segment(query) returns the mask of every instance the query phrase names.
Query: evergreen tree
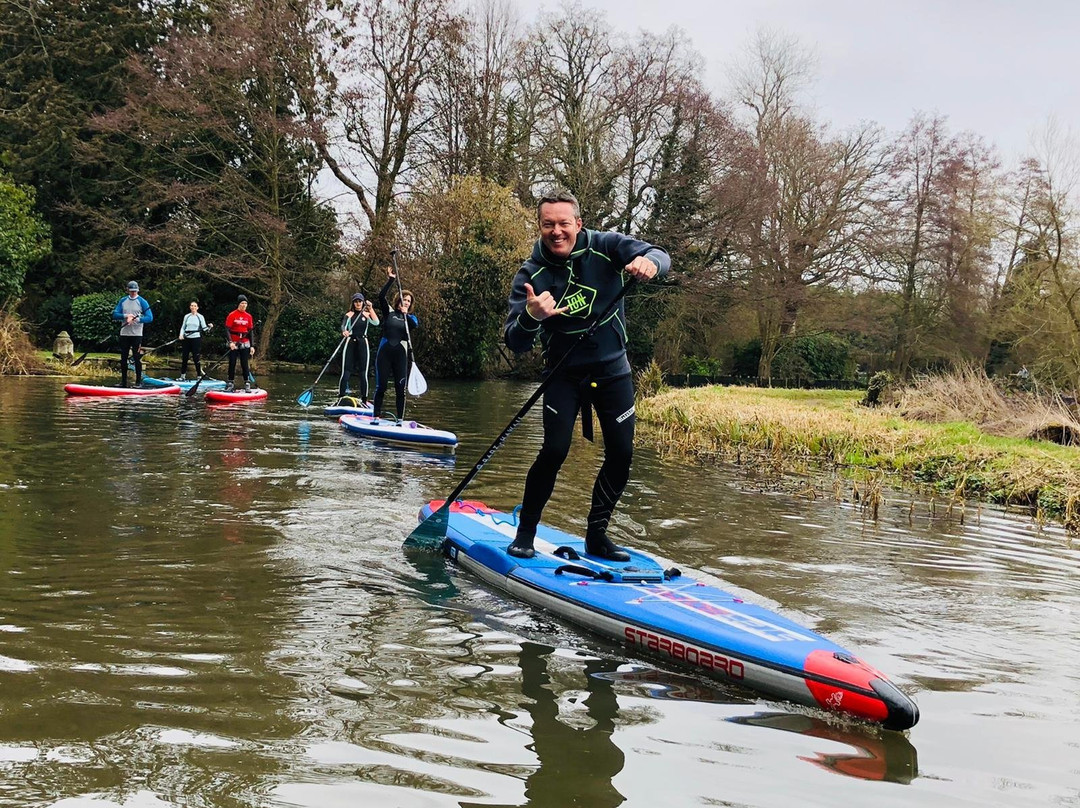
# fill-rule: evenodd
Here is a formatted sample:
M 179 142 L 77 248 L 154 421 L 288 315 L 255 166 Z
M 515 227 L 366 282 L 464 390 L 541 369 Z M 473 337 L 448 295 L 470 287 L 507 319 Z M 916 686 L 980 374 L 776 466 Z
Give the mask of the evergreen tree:
M 178 25 L 184 4 L 121 0 L 23 0 L 0 4 L 0 130 L 0 163 L 17 183 L 36 188 L 37 209 L 51 228 L 54 248 L 50 259 L 33 267 L 26 281 L 28 297 L 38 300 L 50 294 L 83 292 L 115 273 L 112 267 L 83 262 L 84 249 L 100 238 L 75 208 L 109 206 L 117 189 L 103 163 L 79 156 L 83 146 L 96 143 L 99 153 L 110 152 L 113 159 L 136 169 L 140 150 L 130 145 L 119 155 L 117 144 L 104 145 L 105 137 L 90 126 L 91 118 L 123 105 L 129 58 L 150 48 L 170 26 Z

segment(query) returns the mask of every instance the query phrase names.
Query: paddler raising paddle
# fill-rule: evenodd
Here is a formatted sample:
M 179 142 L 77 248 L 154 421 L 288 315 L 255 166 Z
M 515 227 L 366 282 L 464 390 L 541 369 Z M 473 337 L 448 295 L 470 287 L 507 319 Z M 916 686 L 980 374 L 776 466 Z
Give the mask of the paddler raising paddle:
M 415 330 L 419 325 L 418 319 L 411 311 L 413 296 L 409 290 L 401 290 L 393 295 L 393 306 L 387 301 L 387 294 L 397 279 L 393 267 L 387 267 L 388 280 L 379 293 L 378 297 L 381 314 L 382 336 L 376 353 L 376 385 L 373 405 L 374 423 L 378 423 L 388 385 L 392 380 L 395 387 L 396 419 L 400 422 L 404 415 L 406 382 L 409 374 L 409 329 Z

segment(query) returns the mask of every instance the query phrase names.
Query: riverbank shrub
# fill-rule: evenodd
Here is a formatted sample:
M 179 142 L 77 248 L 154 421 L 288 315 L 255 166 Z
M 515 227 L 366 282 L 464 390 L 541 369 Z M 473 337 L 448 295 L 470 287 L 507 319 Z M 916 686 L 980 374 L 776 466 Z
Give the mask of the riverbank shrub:
M 535 213 L 521 205 L 513 190 L 478 176 L 453 177 L 448 187 L 422 187 L 400 208 L 398 222 L 406 249 L 401 257 L 402 277 L 416 295 L 417 315 L 420 319 L 416 349 L 426 371 L 459 378 L 480 378 L 501 367 L 509 354 L 502 346 L 502 330 L 506 315 L 507 295 L 516 271 L 530 254 L 535 238 Z M 426 273 L 435 286 L 425 289 L 417 277 Z
M 33 188 L 14 183 L 6 173 L 0 172 L 0 306 L 22 296 L 24 280 L 28 269 L 35 263 L 50 253 L 52 248 L 49 228 L 35 209 L 36 192 Z M 25 333 L 20 320 L 16 331 Z
M 683 372 L 690 375 L 708 376 L 710 377 L 724 375 L 724 364 L 721 360 L 708 357 L 688 356 L 683 359 Z M 756 375 L 756 369 L 752 375 Z
M 276 358 L 293 362 L 322 365 L 326 363 L 341 339 L 340 324 L 344 314 L 325 312 L 313 314 L 302 311 L 299 307 L 289 306 L 283 311 L 276 328 L 272 345 L 273 354 Z
M 72 337 L 77 346 L 85 350 L 93 345 L 103 348 L 114 348 L 118 346 L 119 324 L 112 319 L 112 313 L 122 293 L 99 292 L 75 297 L 71 303 Z
M 638 398 L 654 396 L 667 389 L 663 372 L 658 362 L 654 359 L 648 365 L 638 372 L 636 380 L 636 393 Z
M 920 376 L 897 391 L 897 410 L 904 417 L 934 423 L 971 422 L 990 435 L 1038 440 L 1050 440 L 1067 445 L 1080 444 L 1080 423 L 1071 405 L 1058 393 L 1019 389 L 989 377 L 983 368 L 975 365 L 964 365 L 943 373 Z

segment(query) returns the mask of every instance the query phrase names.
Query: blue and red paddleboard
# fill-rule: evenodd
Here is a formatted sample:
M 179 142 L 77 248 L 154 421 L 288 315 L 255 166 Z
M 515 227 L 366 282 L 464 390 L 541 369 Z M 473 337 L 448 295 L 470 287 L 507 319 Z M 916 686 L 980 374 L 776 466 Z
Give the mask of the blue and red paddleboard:
M 515 533 L 516 518 L 474 501 L 460 501 L 451 505 L 444 551 L 452 560 L 490 584 L 638 651 L 720 679 L 740 684 L 763 694 L 877 723 L 888 729 L 904 730 L 916 725 L 919 707 L 882 674 L 847 650 L 783 616 L 672 569 L 664 570 L 654 558 L 629 548 L 629 562 L 613 562 L 587 556 L 582 539 L 543 525 L 538 528 L 533 559 L 516 559 L 505 552 Z M 419 516 L 422 522 L 444 503 L 435 500 L 422 507 Z
M 143 396 L 178 395 L 182 389 L 177 385 L 147 388 L 134 387 L 130 388 L 78 384 L 76 383 L 65 384 L 64 389 L 67 394 L 73 396 L 129 397 Z
M 374 439 L 421 447 L 433 447 L 449 449 L 456 447 L 458 440 L 455 433 L 428 427 L 415 421 L 404 421 L 398 422 L 392 419 L 377 419 L 362 415 L 344 415 L 339 418 L 339 424 L 347 431 Z

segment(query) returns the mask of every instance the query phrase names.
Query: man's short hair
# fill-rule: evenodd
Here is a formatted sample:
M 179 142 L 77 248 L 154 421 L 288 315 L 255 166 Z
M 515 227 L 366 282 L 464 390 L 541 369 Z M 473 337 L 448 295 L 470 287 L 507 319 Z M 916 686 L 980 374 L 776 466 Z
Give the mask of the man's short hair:
M 544 193 L 537 202 L 537 218 L 540 218 L 542 204 L 561 203 L 567 202 L 572 204 L 575 218 L 581 218 L 580 204 L 577 199 L 569 190 L 563 189 L 554 189 Z

